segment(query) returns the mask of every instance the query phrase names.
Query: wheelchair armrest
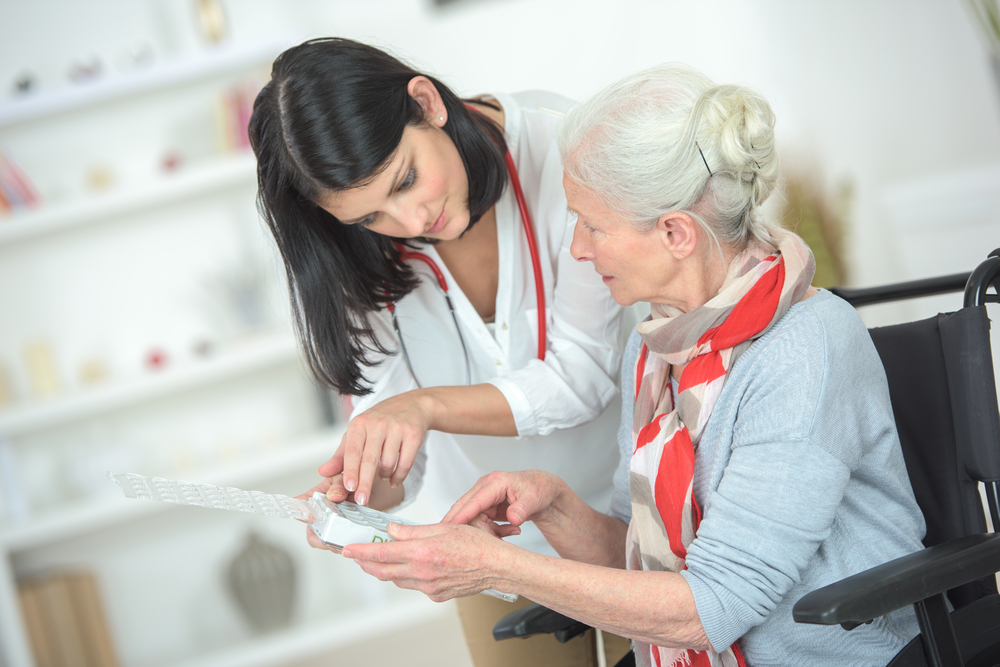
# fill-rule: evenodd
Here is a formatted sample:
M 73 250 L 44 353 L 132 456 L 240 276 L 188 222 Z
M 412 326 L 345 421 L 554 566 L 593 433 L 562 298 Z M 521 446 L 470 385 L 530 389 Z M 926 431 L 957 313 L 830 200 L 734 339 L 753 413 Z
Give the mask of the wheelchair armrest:
M 515 637 L 526 637 L 536 634 L 547 634 L 554 633 L 557 640 L 563 643 L 587 631 L 588 625 L 538 604 L 532 604 L 515 611 L 505 616 L 496 623 L 493 628 L 494 639 L 498 641 Z
M 945 592 L 957 586 L 990 576 L 1000 571 L 1000 533 L 965 536 L 894 560 L 809 593 L 799 600 L 792 609 L 795 622 L 830 625 L 838 624 L 849 630 L 876 618 Z

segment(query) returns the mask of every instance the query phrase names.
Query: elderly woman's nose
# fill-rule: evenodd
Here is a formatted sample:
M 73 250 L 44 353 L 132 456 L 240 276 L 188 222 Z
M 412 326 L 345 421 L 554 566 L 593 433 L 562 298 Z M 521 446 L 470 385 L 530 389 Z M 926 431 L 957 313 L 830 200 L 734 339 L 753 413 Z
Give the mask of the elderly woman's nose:
M 580 221 L 577 221 L 574 230 L 572 242 L 570 248 L 571 256 L 578 261 L 588 261 L 592 259 L 593 255 L 590 243 L 589 235 Z

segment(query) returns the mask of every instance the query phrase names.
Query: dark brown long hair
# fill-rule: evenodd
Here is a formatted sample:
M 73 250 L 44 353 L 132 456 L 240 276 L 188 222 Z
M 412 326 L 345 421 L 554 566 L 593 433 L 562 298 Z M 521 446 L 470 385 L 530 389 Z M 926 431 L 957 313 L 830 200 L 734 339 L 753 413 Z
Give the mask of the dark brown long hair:
M 396 239 L 369 231 L 360 225 L 345 225 L 315 203 L 323 194 L 363 185 L 379 174 L 397 149 L 406 126 L 425 124 L 423 109 L 406 91 L 409 80 L 422 74 L 379 49 L 346 39 L 327 38 L 307 41 L 282 53 L 273 64 L 271 78 L 256 98 L 249 126 L 250 141 L 257 159 L 258 207 L 275 239 L 285 265 L 295 327 L 312 371 L 318 380 L 343 394 L 360 395 L 370 392 L 362 368 L 373 364 L 370 353 L 389 354 L 368 323 L 368 314 L 414 290 L 419 281 L 400 258 Z M 504 158 L 506 147 L 501 128 L 481 114 L 470 111 L 450 89 L 429 75 L 449 113 L 444 130 L 458 148 L 468 179 L 470 226 L 479 220 L 500 198 L 508 180 Z

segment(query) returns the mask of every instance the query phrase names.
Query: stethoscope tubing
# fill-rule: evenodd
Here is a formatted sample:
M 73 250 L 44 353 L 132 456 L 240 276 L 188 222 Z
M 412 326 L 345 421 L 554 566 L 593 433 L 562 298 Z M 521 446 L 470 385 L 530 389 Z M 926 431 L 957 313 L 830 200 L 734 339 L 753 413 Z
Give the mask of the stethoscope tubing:
M 525 234 L 532 263 L 536 294 L 538 338 L 537 358 L 544 361 L 546 351 L 547 331 L 546 321 L 547 317 L 543 273 L 532 221 L 514 161 L 508 150 L 504 156 Z M 427 265 L 434 275 L 440 289 L 444 295 L 462 347 L 466 369 L 466 385 L 471 384 L 471 366 L 468 349 L 449 292 L 446 278 L 437 264 L 429 255 L 408 249 L 397 243 L 401 260 L 418 260 Z M 423 388 L 414 371 L 396 316 L 394 302 L 390 302 L 387 307 L 391 315 L 393 327 L 400 342 L 401 351 L 408 369 L 419 389 Z
M 448 292 L 447 282 L 442 272 L 433 259 L 426 254 L 400 248 L 400 259 L 412 259 L 424 262 L 433 272 L 440 288 L 444 295 L 448 308 L 458 334 L 464 357 L 466 373 L 465 384 L 471 385 L 471 367 L 468 350 L 457 316 L 453 303 Z M 395 311 L 395 303 L 390 303 L 388 307 L 396 334 L 400 344 L 405 363 L 418 388 L 423 388 L 413 368 L 398 322 Z
M 527 241 L 532 262 L 536 292 L 537 315 L 538 321 L 538 359 L 544 360 L 546 349 L 547 334 L 546 319 L 546 303 L 543 278 L 540 259 L 532 222 L 520 182 L 517 170 L 509 151 L 504 154 L 518 206 Z

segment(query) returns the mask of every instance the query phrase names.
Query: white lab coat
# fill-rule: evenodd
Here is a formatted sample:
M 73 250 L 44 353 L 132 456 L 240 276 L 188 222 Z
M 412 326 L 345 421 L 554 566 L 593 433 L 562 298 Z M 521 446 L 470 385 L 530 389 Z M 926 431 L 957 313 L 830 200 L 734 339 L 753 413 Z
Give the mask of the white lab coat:
M 472 384 L 490 382 L 500 389 L 512 409 L 519 436 L 515 438 L 456 435 L 430 431 L 404 486 L 409 500 L 418 490 L 440 516 L 483 475 L 495 470 L 543 469 L 559 475 L 586 501 L 600 511 L 608 511 L 617 456 L 616 431 L 620 412 L 617 386 L 622 312 L 590 262 L 576 262 L 569 253 L 575 218 L 568 210 L 562 186 L 562 167 L 554 136 L 559 117 L 546 110 L 566 111 L 573 102 L 553 93 L 533 92 L 493 96 L 505 110 L 505 134 L 534 224 L 545 287 L 548 335 L 545 361 L 537 360 L 537 311 L 532 262 L 512 186 L 495 205 L 499 251 L 499 283 L 494 324 L 484 323 L 431 245 L 421 248 L 443 271 L 468 350 Z M 466 369 L 460 341 L 443 295 L 425 264 L 413 259 L 410 263 L 423 278 L 421 285 L 397 304 L 396 314 L 414 370 L 423 386 L 464 385 Z M 374 392 L 354 400 L 354 415 L 389 397 L 417 387 L 400 353 L 365 371 Z M 554 553 L 534 527 L 528 526 L 512 542 L 541 553 Z M 388 312 L 371 316 L 380 338 L 389 349 L 399 349 Z

